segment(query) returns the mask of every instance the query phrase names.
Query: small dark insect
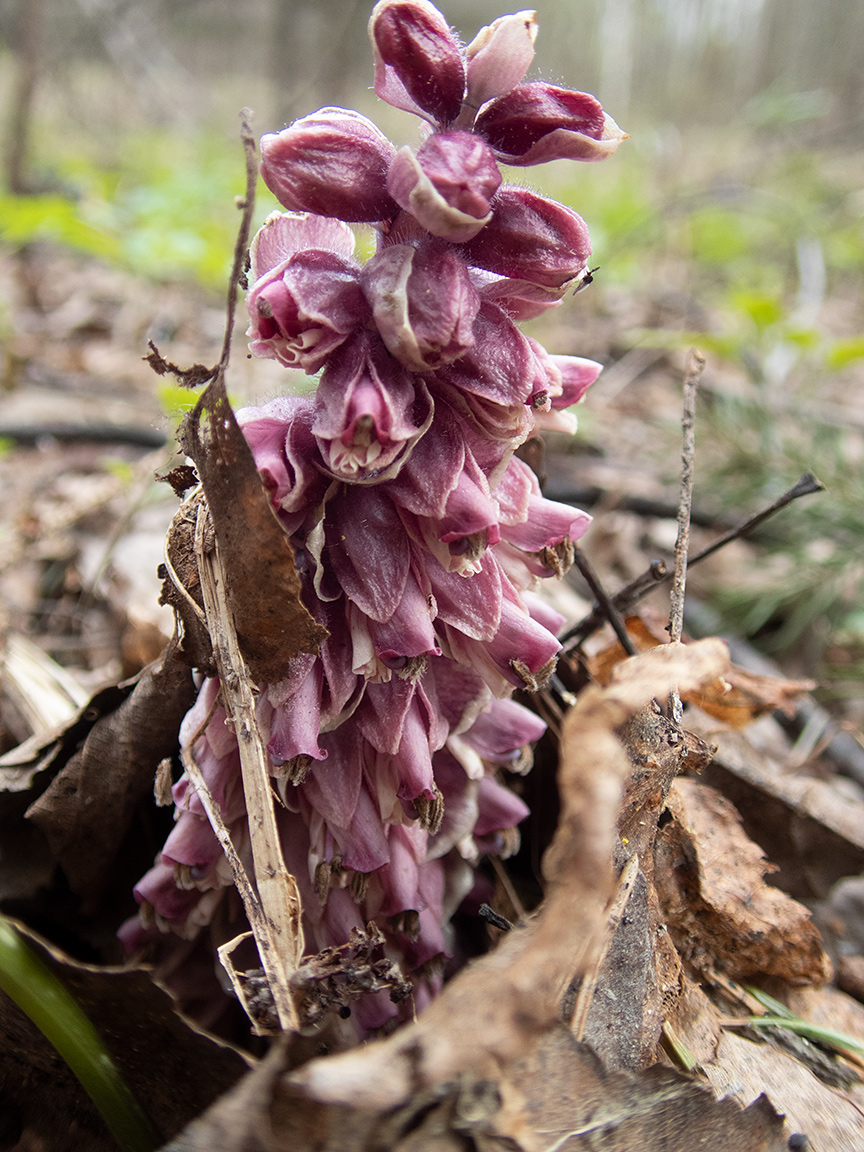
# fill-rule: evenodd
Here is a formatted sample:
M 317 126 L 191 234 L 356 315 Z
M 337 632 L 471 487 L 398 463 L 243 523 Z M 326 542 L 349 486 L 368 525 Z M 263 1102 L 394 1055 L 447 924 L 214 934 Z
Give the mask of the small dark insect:
M 594 276 L 600 269 L 599 266 L 587 271 L 576 286 L 573 295 L 577 294 L 589 286 L 593 282 Z

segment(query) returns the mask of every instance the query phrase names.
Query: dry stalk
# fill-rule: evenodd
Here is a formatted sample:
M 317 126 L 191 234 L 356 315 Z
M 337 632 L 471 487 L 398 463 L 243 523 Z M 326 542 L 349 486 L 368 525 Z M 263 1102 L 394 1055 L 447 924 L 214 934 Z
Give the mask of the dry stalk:
M 677 522 L 678 532 L 675 548 L 675 570 L 671 595 L 669 628 L 671 643 L 679 643 L 682 635 L 693 484 L 693 467 L 695 452 L 695 436 L 696 396 L 700 379 L 706 360 L 694 347 L 689 350 L 683 389 L 682 444 L 682 468 Z M 674 687 L 669 695 L 669 705 L 671 716 L 677 723 L 681 722 L 683 711 L 679 691 Z
M 197 516 L 195 546 L 206 613 L 225 709 L 238 741 L 257 892 L 239 885 L 282 1029 L 298 1030 L 298 1017 L 289 986 L 290 975 L 297 970 L 304 950 L 300 897 L 296 882 L 284 863 L 274 809 L 266 747 L 256 718 L 254 694 L 225 594 L 225 577 L 216 540 L 208 541 L 209 514 L 203 505 Z M 214 823 L 214 830 L 225 848 L 226 829 L 221 834 Z

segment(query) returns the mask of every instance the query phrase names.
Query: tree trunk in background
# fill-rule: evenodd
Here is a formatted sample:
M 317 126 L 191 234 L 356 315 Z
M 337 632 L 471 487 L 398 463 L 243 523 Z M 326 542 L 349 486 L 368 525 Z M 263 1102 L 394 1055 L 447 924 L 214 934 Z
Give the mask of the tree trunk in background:
M 27 171 L 31 124 L 42 60 L 42 35 L 44 24 L 44 0 L 21 0 L 18 7 L 15 43 L 15 61 L 17 73 L 11 99 L 11 113 L 7 124 L 6 159 L 6 183 L 10 193 L 25 194 L 34 190 Z
M 315 0 L 311 4 L 293 0 L 273 0 L 271 22 L 272 33 L 269 57 L 269 72 L 273 87 L 276 122 L 286 123 L 321 106 L 352 103 L 360 74 L 367 73 L 371 54 L 366 33 L 370 7 L 365 0 Z

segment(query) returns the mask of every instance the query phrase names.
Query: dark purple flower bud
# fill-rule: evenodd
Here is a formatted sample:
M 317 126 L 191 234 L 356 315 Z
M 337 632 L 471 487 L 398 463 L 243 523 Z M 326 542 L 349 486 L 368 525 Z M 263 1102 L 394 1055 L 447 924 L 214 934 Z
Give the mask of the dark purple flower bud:
M 467 85 L 466 102 L 474 112 L 488 101 L 509 91 L 522 80 L 533 59 L 537 31 L 536 12 L 528 10 L 498 18 L 490 25 L 481 29 L 466 50 L 467 64 Z
M 318 441 L 325 464 L 336 479 L 377 482 L 395 474 L 410 449 L 431 423 L 433 407 L 423 381 L 407 372 L 389 356 L 378 340 L 362 331 L 332 354 L 322 375 L 317 394 L 318 408 L 312 430 Z
M 301 369 L 310 374 L 318 371 L 330 355 L 367 317 L 368 309 L 357 279 L 357 265 L 332 251 L 311 249 L 296 253 L 256 280 L 247 297 L 251 323 L 247 333 L 250 338 L 250 351 L 256 356 L 276 359 L 287 367 Z
M 471 263 L 505 277 L 513 277 L 551 288 L 559 288 L 582 273 L 586 267 L 591 250 L 587 227 L 581 217 L 562 205 L 522 188 L 503 186 L 493 200 L 493 219 L 479 234 L 462 246 L 463 255 Z
M 465 263 L 447 245 L 435 243 L 416 248 L 408 245 L 387 246 L 366 264 L 361 275 L 361 284 L 372 307 L 375 322 L 387 348 L 403 365 L 413 371 L 436 369 L 459 358 L 473 343 L 472 325 L 480 304 L 479 295 L 471 282 Z
M 538 82 L 517 86 L 488 104 L 477 117 L 475 128 L 490 144 L 498 160 L 513 165 L 528 166 L 556 159 L 599 160 L 611 155 L 626 136 L 614 121 L 604 113 L 598 101 L 591 95 Z
M 295 122 L 278 134 L 266 134 L 261 141 L 261 176 L 282 205 L 292 211 L 308 212 L 349 222 L 372 222 L 392 218 L 399 208 L 386 192 L 386 175 L 396 150 L 371 121 L 354 111 L 336 108 L 326 108 Z
M 387 189 L 394 200 L 432 234 L 453 242 L 462 242 L 476 235 L 490 219 L 490 201 L 501 183 L 501 175 L 491 149 L 477 136 L 468 131 L 455 130 L 433 134 L 415 154 L 407 145 L 400 149 L 390 167 L 387 178 Z
M 393 106 L 416 114 L 443 127 L 456 119 L 461 109 L 465 86 L 465 67 L 458 42 L 440 12 L 426 0 L 382 0 L 374 8 L 368 25 L 375 58 L 375 93 L 382 99 Z

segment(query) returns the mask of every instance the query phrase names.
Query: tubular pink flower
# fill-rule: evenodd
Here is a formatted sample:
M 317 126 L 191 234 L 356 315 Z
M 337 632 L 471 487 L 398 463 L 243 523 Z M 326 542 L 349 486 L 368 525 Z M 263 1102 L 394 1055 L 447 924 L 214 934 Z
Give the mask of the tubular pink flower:
M 382 347 L 362 331 L 331 354 L 318 387 L 316 413 L 312 428 L 326 466 L 336 479 L 378 481 L 394 473 L 410 449 L 432 422 L 432 404 L 423 382 L 414 378 L 388 356 Z
M 310 374 L 319 371 L 330 355 L 364 321 L 365 303 L 356 275 L 356 266 L 334 253 L 310 249 L 294 255 L 258 280 L 248 294 L 247 301 L 251 322 L 247 335 L 251 336 L 250 349 L 254 355 L 276 359 L 287 367 L 300 368 Z
M 265 135 L 261 141 L 261 174 L 267 186 L 286 209 L 299 212 L 307 212 L 348 222 L 372 222 L 389 219 L 397 214 L 398 207 L 386 192 L 386 174 L 395 153 L 393 146 L 368 119 L 356 112 L 337 108 L 325 108 L 296 122 L 279 133 Z
M 409 370 L 422 372 L 436 369 L 459 358 L 474 343 L 473 322 L 480 305 L 480 298 L 470 279 L 467 268 L 450 247 L 442 243 L 426 244 L 419 248 L 409 245 L 392 245 L 383 249 L 366 264 L 361 277 L 363 289 L 371 306 L 375 323 L 388 350 Z
M 501 176 L 492 151 L 482 139 L 471 132 L 454 130 L 432 134 L 416 154 L 406 146 L 398 151 L 390 167 L 387 178 L 387 188 L 393 199 L 425 229 L 434 235 L 453 242 L 468 241 L 491 220 L 493 196 L 501 184 Z
M 475 122 L 475 129 L 490 145 L 499 161 L 512 165 L 528 166 L 558 159 L 571 159 L 589 161 L 604 159 L 615 151 L 625 135 L 614 121 L 604 113 L 598 101 L 588 94 L 537 82 L 516 86 L 482 108 Z
M 500 17 L 490 25 L 481 29 L 466 49 L 467 67 L 467 83 L 466 104 L 475 111 L 488 101 L 507 92 L 522 80 L 534 57 L 534 44 L 537 33 L 536 12 L 528 10 Z
M 381 0 L 374 8 L 368 25 L 375 59 L 375 93 L 382 99 L 393 106 L 416 114 L 442 127 L 455 120 L 460 111 L 465 88 L 465 69 L 459 44 L 440 12 L 426 0 Z

